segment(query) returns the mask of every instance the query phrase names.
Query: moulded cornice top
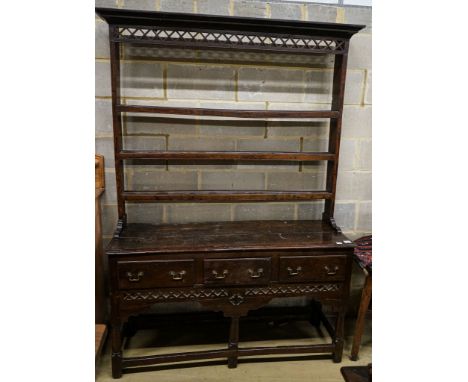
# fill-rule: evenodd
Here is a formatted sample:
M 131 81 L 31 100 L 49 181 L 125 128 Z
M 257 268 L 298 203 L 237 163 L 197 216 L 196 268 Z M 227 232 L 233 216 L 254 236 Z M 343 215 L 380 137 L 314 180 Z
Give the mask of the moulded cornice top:
M 96 13 L 110 25 L 121 26 L 174 27 L 184 28 L 194 30 L 233 32 L 251 32 L 256 34 L 275 35 L 289 35 L 319 37 L 331 37 L 348 39 L 366 26 L 364 25 L 302 21 L 230 16 L 226 16 L 150 11 L 129 10 L 109 8 L 96 8 Z

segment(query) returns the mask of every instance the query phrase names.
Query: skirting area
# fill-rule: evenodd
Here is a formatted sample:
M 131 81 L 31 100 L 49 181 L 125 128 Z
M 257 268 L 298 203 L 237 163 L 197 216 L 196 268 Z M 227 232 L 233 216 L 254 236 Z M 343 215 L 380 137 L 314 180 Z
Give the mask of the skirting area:
M 160 365 L 145 373 L 124 373 L 122 381 L 136 382 L 155 381 L 161 382 L 210 381 L 254 381 L 258 382 L 269 381 L 284 381 L 286 375 L 288 381 L 297 382 L 301 381 L 344 382 L 339 369 L 344 366 L 366 365 L 371 362 L 371 320 L 367 320 L 358 362 L 349 361 L 352 338 L 346 337 L 342 363 L 334 364 L 331 359 L 316 355 L 296 356 L 287 357 L 277 356 L 286 361 L 272 363 L 267 361 L 273 356 L 256 357 L 252 359 L 240 359 L 238 369 L 227 369 L 226 360 L 197 362 L 188 362 L 186 368 L 171 368 L 171 365 Z M 124 350 L 128 356 L 141 356 L 160 353 L 183 352 L 198 350 L 209 350 L 219 348 L 224 342 L 227 328 L 220 324 L 213 326 L 179 327 L 172 329 L 164 326 L 157 330 L 141 330 L 125 344 Z M 328 336 L 324 328 L 317 329 L 304 322 L 276 322 L 275 324 L 259 323 L 242 330 L 241 323 L 241 338 L 245 347 L 256 346 L 296 344 L 303 345 L 323 342 Z M 107 342 L 97 372 L 97 382 L 115 381 L 111 377 L 110 354 L 110 346 Z M 354 320 L 347 320 L 345 334 L 352 334 L 354 327 Z M 269 341 L 263 341 L 267 337 Z M 201 365 L 211 365 L 206 367 Z

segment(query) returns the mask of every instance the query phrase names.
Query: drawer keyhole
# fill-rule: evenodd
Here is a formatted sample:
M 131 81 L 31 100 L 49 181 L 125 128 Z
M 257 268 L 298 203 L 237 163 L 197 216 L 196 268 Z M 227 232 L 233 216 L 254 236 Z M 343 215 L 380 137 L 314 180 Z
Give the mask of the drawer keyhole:
M 338 266 L 334 266 L 332 271 L 328 266 L 324 266 L 324 268 L 327 273 L 327 275 L 335 275 L 339 269 L 339 267 Z
M 185 272 L 187 271 L 183 270 L 178 272 L 174 271 L 170 271 L 169 273 L 172 277 L 173 280 L 183 280 L 184 276 L 187 273 Z
M 294 271 L 291 267 L 287 267 L 287 270 L 290 276 L 295 276 L 299 274 L 302 270 L 302 268 L 303 267 L 299 266 L 295 268 L 297 269 L 295 270 Z
M 263 268 L 259 268 L 256 272 L 252 269 L 248 269 L 248 273 L 249 273 L 251 278 L 253 279 L 260 278 L 263 274 Z
M 143 271 L 139 271 L 134 273 L 130 272 L 126 272 L 126 274 L 128 281 L 133 282 L 139 282 L 144 275 L 144 273 Z
M 228 270 L 226 269 L 224 269 L 222 273 L 223 274 L 219 274 L 216 270 L 212 270 L 212 275 L 213 275 L 215 279 L 225 279 L 228 273 Z

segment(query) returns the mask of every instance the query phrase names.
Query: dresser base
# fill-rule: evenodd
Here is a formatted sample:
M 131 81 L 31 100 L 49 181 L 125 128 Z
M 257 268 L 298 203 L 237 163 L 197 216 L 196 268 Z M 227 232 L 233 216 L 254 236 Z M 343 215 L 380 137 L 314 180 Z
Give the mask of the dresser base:
M 344 316 L 348 298 L 354 245 L 333 225 L 326 221 L 251 221 L 242 222 L 198 223 L 154 226 L 138 224 L 130 224 L 122 228 L 106 249 L 109 260 L 111 284 L 111 315 L 112 373 L 114 378 L 120 378 L 122 372 L 158 364 L 226 358 L 229 369 L 237 367 L 239 357 L 272 355 L 327 354 L 337 363 L 342 359 Z M 134 318 L 146 313 L 156 304 L 173 302 L 198 302 L 206 311 L 217 312 L 229 320 L 229 333 L 225 349 L 135 357 L 123 357 L 122 348 L 124 334 L 131 335 L 136 329 L 131 327 Z M 331 338 L 326 344 L 239 348 L 239 321 L 255 315 L 274 298 L 306 297 L 314 302 L 315 314 L 309 318 L 312 324 L 324 326 Z M 333 325 L 322 313 L 321 304 L 328 306 L 337 315 Z M 296 312 L 290 307 L 277 316 L 280 320 L 292 319 Z M 194 318 L 192 322 L 195 326 L 200 321 Z M 173 316 L 174 327 L 179 319 Z

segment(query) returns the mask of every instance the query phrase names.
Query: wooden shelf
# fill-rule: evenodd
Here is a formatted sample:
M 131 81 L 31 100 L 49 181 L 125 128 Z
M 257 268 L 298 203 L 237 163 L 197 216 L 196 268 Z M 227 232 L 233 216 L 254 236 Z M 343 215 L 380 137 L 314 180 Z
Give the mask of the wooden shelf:
M 251 160 L 274 161 L 294 161 L 298 162 L 319 161 L 331 161 L 335 160 L 335 154 L 326 152 L 262 152 L 258 151 L 252 152 L 226 151 L 135 151 L 123 150 L 116 155 L 120 159 L 139 159 L 170 160 L 229 160 L 244 161 Z
M 119 227 L 126 221 L 126 201 L 202 201 L 269 201 L 326 199 L 323 220 L 332 219 L 334 214 L 336 186 L 344 96 L 344 87 L 350 38 L 366 26 L 350 24 L 268 19 L 245 17 L 231 17 L 210 15 L 152 11 L 140 11 L 98 7 L 95 12 L 108 23 L 111 71 L 112 104 L 115 162 Z M 307 55 L 334 55 L 331 110 L 259 110 L 203 108 L 125 104 L 121 96 L 121 47 L 127 44 L 144 44 L 149 46 L 191 49 L 214 49 L 238 51 L 242 50 L 249 51 L 286 53 L 280 64 L 285 65 L 292 53 Z M 236 118 L 261 119 L 266 123 L 270 119 L 329 119 L 329 138 L 327 152 L 263 152 L 173 151 L 123 150 L 122 119 L 124 113 Z M 176 191 L 145 193 L 129 191 L 123 191 L 125 182 L 124 161 L 129 159 L 152 160 L 183 160 L 284 161 L 302 162 L 327 161 L 326 191 L 295 191 L 291 192 L 269 191 L 189 191 L 184 197 L 184 191 Z
M 336 111 L 319 110 L 309 111 L 274 110 L 249 110 L 227 109 L 197 108 L 172 107 L 152 106 L 126 105 L 118 104 L 115 109 L 119 112 L 150 113 L 169 114 L 203 116 L 216 116 L 242 118 L 328 118 L 339 118 L 342 112 Z
M 175 202 L 179 201 L 186 202 L 232 202 L 230 201 L 243 202 L 274 201 L 304 201 L 322 199 L 331 199 L 333 194 L 326 191 L 234 191 L 217 190 L 209 191 L 182 190 L 180 191 L 124 191 L 122 195 L 125 201 L 154 202 L 158 201 L 163 202 Z

